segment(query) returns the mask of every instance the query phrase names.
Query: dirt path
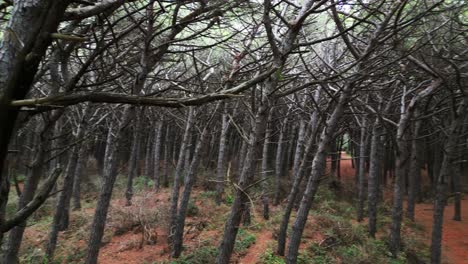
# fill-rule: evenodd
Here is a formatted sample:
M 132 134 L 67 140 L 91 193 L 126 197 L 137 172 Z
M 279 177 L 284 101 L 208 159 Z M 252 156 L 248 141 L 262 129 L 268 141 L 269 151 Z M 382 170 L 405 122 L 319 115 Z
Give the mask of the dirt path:
M 443 245 L 443 254 L 451 264 L 468 264 L 468 198 L 465 198 L 462 202 L 462 221 L 460 222 L 452 220 L 454 209 L 452 204 L 446 207 L 444 216 Z M 415 215 L 416 222 L 421 224 L 424 226 L 429 244 L 431 239 L 433 216 L 433 204 L 416 204 Z M 343 181 L 353 181 L 355 176 L 355 171 L 352 167 L 351 163 L 350 156 L 343 152 L 342 156 L 345 160 L 341 160 L 341 176 Z M 422 176 L 426 175 L 424 172 Z
M 450 263 L 459 264 L 468 264 L 468 200 L 465 198 L 462 202 L 462 221 L 456 221 L 452 220 L 454 212 L 454 208 L 452 204 L 448 205 L 445 210 L 444 216 L 443 245 L 443 255 L 448 259 Z M 415 215 L 416 222 L 422 224 L 427 232 L 428 240 L 430 240 L 432 230 L 433 216 L 433 204 L 416 204 Z
M 256 243 L 251 246 L 248 250 L 248 252 L 245 256 L 240 259 L 239 263 L 242 264 L 249 264 L 260 263 L 261 257 L 264 254 L 268 247 L 268 242 L 275 241 L 272 237 L 271 230 L 263 229 L 260 232 L 255 234 L 256 236 Z

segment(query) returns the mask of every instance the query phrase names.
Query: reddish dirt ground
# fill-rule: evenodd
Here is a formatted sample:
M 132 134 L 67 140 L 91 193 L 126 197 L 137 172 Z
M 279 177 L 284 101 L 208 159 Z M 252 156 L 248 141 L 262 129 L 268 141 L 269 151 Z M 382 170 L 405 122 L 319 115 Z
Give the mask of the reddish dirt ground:
M 443 245 L 443 253 L 450 263 L 459 264 L 468 264 L 468 200 L 465 198 L 462 202 L 462 221 L 456 221 L 452 220 L 454 209 L 452 204 L 448 205 L 445 210 L 444 216 Z M 422 224 L 427 232 L 428 237 L 428 241 L 432 232 L 433 212 L 433 204 L 416 204 L 415 214 L 416 222 Z
M 251 246 L 248 250 L 247 254 L 243 257 L 240 259 L 239 263 L 242 264 L 248 264 L 257 263 L 259 262 L 262 255 L 263 254 L 264 254 L 268 247 L 268 242 L 274 241 L 270 230 L 269 230 L 264 229 L 259 232 L 255 233 L 256 237 L 256 243 Z
M 167 235 L 163 229 L 158 230 L 158 243 L 155 245 L 146 245 L 141 249 L 137 248 L 141 238 L 141 233 L 128 232 L 124 235 L 112 237 L 111 241 L 102 248 L 98 263 L 107 264 L 113 264 L 126 263 L 130 264 L 159 262 L 169 259 L 169 249 L 165 240 Z M 443 241 L 443 252 L 444 256 L 450 263 L 457 264 L 468 264 L 468 200 L 464 199 L 462 203 L 463 209 L 462 222 L 458 222 L 451 219 L 453 215 L 453 205 L 447 206 L 445 214 Z M 241 257 L 236 262 L 242 264 L 260 263 L 260 259 L 274 239 L 272 235 L 272 231 L 268 227 L 264 227 L 255 233 L 256 237 L 256 243 L 249 248 L 246 254 Z M 416 207 L 416 221 L 425 227 L 428 244 L 430 240 L 432 221 L 432 204 L 418 204 Z M 350 157 L 343 153 L 341 164 L 341 180 L 350 182 L 355 180 L 355 171 L 352 167 Z M 210 230 L 185 238 L 184 244 L 190 247 L 196 243 L 197 237 L 209 236 L 214 237 L 220 237 L 219 231 Z M 304 232 L 304 237 L 312 239 L 314 241 L 321 241 L 322 236 L 310 227 Z M 170 194 L 169 190 L 165 190 L 153 196 L 150 200 L 157 201 L 168 201 Z M 112 203 L 117 206 L 123 206 L 123 200 L 116 200 Z M 261 217 L 256 217 L 258 222 L 262 222 Z M 313 217 L 308 222 L 313 223 Z M 198 219 L 192 219 L 192 221 L 201 221 Z M 197 206 L 204 206 L 197 202 Z M 151 206 L 156 206 L 156 204 L 151 204 Z M 279 208 L 271 208 L 274 210 Z M 310 228 L 311 232 L 307 232 Z
M 445 210 L 444 216 L 443 237 L 443 255 L 450 263 L 457 264 L 468 264 L 468 201 L 466 197 L 462 201 L 462 222 L 452 220 L 454 209 L 452 204 L 448 205 Z M 428 244 L 429 244 L 432 230 L 433 216 L 433 205 L 430 203 L 425 203 L 423 204 L 417 204 L 415 210 L 415 218 L 416 222 L 424 226 L 427 237 Z M 345 159 L 341 161 L 341 176 L 343 180 L 350 181 L 354 181 L 355 174 L 355 170 L 352 168 L 351 157 L 344 153 L 341 158 Z M 421 176 L 428 176 L 424 171 Z

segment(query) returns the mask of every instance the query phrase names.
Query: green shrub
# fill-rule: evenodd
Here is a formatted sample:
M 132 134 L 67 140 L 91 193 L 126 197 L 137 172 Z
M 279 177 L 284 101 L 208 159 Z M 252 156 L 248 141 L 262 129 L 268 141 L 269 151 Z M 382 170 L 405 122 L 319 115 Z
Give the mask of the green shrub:
M 135 192 L 138 192 L 148 188 L 153 188 L 154 184 L 154 181 L 145 176 L 139 176 L 134 179 L 134 188 Z
M 215 263 L 217 253 L 217 249 L 216 248 L 211 246 L 206 246 L 208 247 L 201 247 L 196 249 L 192 252 L 186 255 L 184 255 L 180 258 L 176 260 L 171 261 L 170 263 L 173 264 L 202 264 Z
M 234 249 L 236 252 L 241 254 L 245 252 L 250 246 L 256 242 L 256 238 L 255 235 L 243 229 L 239 229 Z
M 274 254 L 272 250 L 271 249 L 267 249 L 267 251 L 262 255 L 261 259 L 261 263 L 266 264 L 285 264 L 285 263 L 284 259 Z
M 196 204 L 192 201 L 190 200 L 188 204 L 187 211 L 187 215 L 188 217 L 192 217 L 198 215 L 199 211 L 199 209 Z
M 226 202 L 228 205 L 232 205 L 232 204 L 234 201 L 234 196 L 232 194 L 228 194 L 227 196 L 226 194 Z

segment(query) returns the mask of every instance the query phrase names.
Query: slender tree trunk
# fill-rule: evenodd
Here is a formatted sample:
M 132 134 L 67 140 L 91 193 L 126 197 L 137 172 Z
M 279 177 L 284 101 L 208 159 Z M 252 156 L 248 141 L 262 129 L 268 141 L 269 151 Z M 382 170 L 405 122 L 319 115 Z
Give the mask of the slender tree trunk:
M 267 95 L 262 95 L 262 103 L 259 107 L 252 123 L 250 136 L 241 175 L 240 175 L 235 194 L 235 198 L 231 208 L 230 214 L 225 224 L 223 237 L 218 250 L 219 253 L 216 259 L 216 264 L 225 264 L 229 263 L 230 257 L 234 248 L 235 241 L 243 213 L 246 211 L 247 203 L 249 203 L 248 192 L 246 189 L 252 183 L 253 183 L 257 159 L 261 153 L 261 146 L 262 140 L 260 140 L 264 134 L 266 125 L 269 106 Z M 270 80 L 265 82 L 265 93 L 271 89 L 275 84 Z
M 153 172 L 154 166 L 153 161 L 154 163 L 153 147 L 152 149 L 153 144 L 152 139 L 152 132 L 151 129 L 148 133 L 146 144 L 145 159 L 144 175 L 146 179 L 145 183 L 147 187 L 149 183 L 149 180 L 153 177 L 154 173 Z
M 431 244 L 431 264 L 441 264 L 441 249 L 443 229 L 444 211 L 447 201 L 448 182 L 451 171 L 451 168 L 456 160 L 457 143 L 466 113 L 466 108 L 468 104 L 468 97 L 465 96 L 461 104 L 456 111 L 454 120 L 451 123 L 449 128 L 447 140 L 444 145 L 444 155 L 441 166 L 439 175 L 437 179 L 436 198 L 434 204 L 434 209 Z
M 35 152 L 33 161 L 29 167 L 27 179 L 26 179 L 23 190 L 18 203 L 18 211 L 33 199 L 41 177 L 43 172 L 45 153 L 44 147 L 47 143 L 47 140 L 44 135 L 52 129 L 53 122 L 46 124 L 42 120 L 42 123 L 36 127 Z M 4 263 L 18 263 L 18 255 L 23 236 L 26 226 L 26 219 L 10 231 L 8 239 L 7 249 L 4 255 Z
M 383 160 L 382 157 L 383 148 L 382 147 L 383 143 L 380 138 L 383 133 L 383 128 L 378 117 L 374 123 L 372 131 L 371 147 L 370 158 L 370 165 L 368 179 L 368 219 L 369 235 L 374 238 L 377 230 L 377 207 L 379 192 L 380 179 L 382 172 L 381 165 Z
M 357 219 L 360 223 L 363 220 L 364 216 L 365 192 L 365 170 L 366 152 L 367 148 L 366 144 L 367 124 L 367 119 L 364 117 L 362 121 L 360 140 L 359 155 L 359 174 L 358 197 Z
M 170 187 L 169 186 L 169 166 L 170 152 L 169 137 L 170 127 L 171 126 L 167 125 L 165 137 L 164 152 L 163 168 L 162 172 L 163 176 L 163 186 L 166 188 Z
M 275 163 L 275 186 L 274 203 L 273 203 L 275 206 L 279 204 L 280 200 L 280 194 L 281 180 L 283 169 L 283 148 L 284 144 L 283 144 L 285 133 L 285 126 L 287 125 L 288 121 L 288 116 L 283 120 L 283 124 L 280 128 L 280 132 L 278 140 L 277 147 Z
M 153 172 L 154 190 L 158 191 L 160 187 L 160 163 L 161 143 L 162 131 L 163 121 L 159 120 L 156 125 L 155 132 L 155 140 L 153 153 L 154 155 L 153 165 L 154 164 Z M 164 146 L 168 145 L 168 142 L 166 141 Z
M 272 130 L 271 127 L 271 119 L 274 110 L 270 109 L 268 114 L 264 140 L 262 152 L 261 174 L 262 178 L 262 194 L 263 214 L 263 218 L 267 220 L 269 219 L 269 185 L 268 180 L 270 173 L 269 162 L 270 140 Z
M 407 216 L 410 220 L 414 221 L 414 214 L 416 199 L 418 196 L 417 189 L 418 191 L 418 185 L 420 184 L 419 180 L 421 171 L 421 166 L 419 160 L 419 155 L 421 154 L 420 147 L 419 132 L 422 122 L 421 120 L 416 120 L 413 126 L 411 145 L 411 149 L 409 171 L 409 176 L 408 174 L 409 180 L 408 192 L 407 207 Z M 418 114 L 417 108 L 415 111 L 415 118 Z
M 111 136 L 108 140 L 109 146 L 106 156 L 107 159 L 105 163 L 106 164 L 103 177 L 103 181 L 99 195 L 90 232 L 90 237 L 88 241 L 87 252 L 85 263 L 88 264 L 97 264 L 97 262 L 100 246 L 104 230 L 109 206 L 115 181 L 117 176 L 118 168 L 118 152 L 123 144 L 124 131 L 130 121 L 133 110 L 133 106 L 127 105 L 124 109 L 121 122 L 116 132 L 115 139 Z M 113 135 L 110 130 L 110 135 Z
M 87 166 L 86 165 L 88 158 L 88 148 L 86 143 L 84 143 L 82 147 L 81 147 L 78 155 L 78 159 L 74 178 L 72 195 L 73 201 L 73 210 L 77 210 L 81 209 L 81 179 L 83 171 L 83 168 Z
M 203 130 L 198 141 L 193 154 L 193 158 L 188 172 L 185 178 L 185 182 L 179 210 L 178 209 L 176 223 L 174 233 L 172 255 L 172 257 L 177 258 L 179 257 L 182 251 L 183 241 L 183 235 L 184 229 L 187 210 L 192 189 L 194 185 L 196 180 L 197 170 L 200 162 L 201 150 L 204 145 L 208 134 L 207 132 L 208 124 Z
M 313 159 L 312 168 L 304 194 L 293 226 L 286 259 L 286 263 L 291 264 L 296 263 L 301 239 L 311 206 L 320 182 L 320 178 L 324 175 L 326 164 L 326 151 L 332 139 L 337 127 L 338 123 L 342 116 L 344 111 L 344 107 L 351 95 L 353 84 L 350 83 L 345 86 L 331 115 L 328 119 L 325 127 L 322 131 L 316 154 Z
M 133 203 L 131 202 L 133 195 L 133 179 L 137 176 L 138 172 L 139 155 L 140 151 L 141 133 L 142 122 L 143 108 L 140 112 L 135 109 L 134 113 L 135 119 L 135 124 L 133 134 L 131 152 L 129 160 L 129 164 L 127 181 L 126 196 L 126 206 L 129 206 Z
M 221 205 L 222 197 L 224 190 L 224 168 L 225 154 L 227 134 L 229 126 L 229 123 L 227 111 L 227 107 L 225 103 L 223 103 L 223 112 L 222 117 L 221 132 L 219 142 L 216 177 L 217 181 L 216 188 L 216 201 L 217 205 Z
M 46 258 L 49 262 L 53 259 L 54 253 L 56 248 L 58 233 L 66 229 L 68 225 L 68 212 L 66 209 L 66 204 L 70 202 L 71 194 L 73 187 L 75 172 L 78 158 L 79 146 L 75 146 L 73 149 L 69 159 L 64 180 L 57 204 L 48 238 L 47 246 L 46 251 Z
M 170 234 L 168 237 L 169 242 L 172 242 L 172 238 L 175 230 L 177 218 L 177 210 L 179 201 L 179 197 L 180 183 L 182 174 L 184 167 L 184 163 L 186 159 L 187 152 L 187 148 L 189 143 L 190 134 L 194 121 L 194 108 L 190 107 L 188 112 L 185 130 L 184 133 L 179 152 L 179 155 L 174 175 L 174 180 L 172 194 L 171 198 L 170 217 Z
M 308 157 L 312 154 L 316 136 L 318 130 L 319 124 L 319 109 L 316 109 L 311 117 L 310 128 L 310 134 L 306 144 L 305 150 L 303 154 L 298 168 L 293 176 L 293 184 L 287 198 L 287 204 L 284 210 L 284 212 L 278 235 L 278 243 L 277 252 L 279 256 L 284 256 L 285 252 L 286 243 L 287 235 L 287 231 L 291 214 L 297 199 L 299 193 L 300 187 L 305 171 L 307 165 Z M 314 99 L 317 103 L 320 99 L 321 93 L 320 94 L 320 88 L 315 91 Z M 302 141 L 302 143 L 305 139 L 305 136 Z

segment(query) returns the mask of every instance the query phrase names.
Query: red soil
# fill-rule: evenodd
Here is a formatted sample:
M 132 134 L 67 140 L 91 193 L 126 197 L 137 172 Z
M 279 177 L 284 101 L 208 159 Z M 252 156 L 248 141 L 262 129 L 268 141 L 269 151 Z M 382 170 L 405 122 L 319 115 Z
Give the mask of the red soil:
M 450 263 L 457 264 L 468 264 L 468 201 L 466 198 L 462 200 L 462 221 L 456 221 L 452 220 L 454 212 L 453 204 L 445 207 L 443 233 L 443 256 L 448 259 Z M 432 230 L 433 216 L 433 205 L 429 203 L 422 204 L 417 204 L 415 210 L 415 218 L 416 222 L 422 224 L 425 228 L 428 244 L 430 244 L 430 239 Z M 345 158 L 341 162 L 341 176 L 344 181 L 354 181 L 355 174 L 355 170 L 352 168 L 351 157 L 344 153 L 341 158 Z M 427 173 L 423 172 L 421 177 L 427 177 Z
M 462 221 L 456 221 L 452 220 L 454 209 L 453 205 L 448 205 L 445 209 L 444 215 L 443 238 L 443 254 L 451 263 L 458 264 L 468 264 L 468 200 L 464 199 L 462 202 Z M 428 238 L 429 241 L 432 230 L 433 214 L 433 204 L 417 204 L 415 211 L 416 215 L 415 216 L 416 222 L 422 224 L 427 232 Z
M 160 262 L 164 260 L 169 260 L 169 254 L 170 250 L 166 242 L 167 235 L 164 228 L 158 228 L 158 241 L 156 245 L 146 245 L 141 249 L 138 248 L 141 237 L 141 233 L 128 232 L 121 236 L 116 236 L 112 237 L 111 241 L 102 248 L 99 258 L 99 263 L 104 264 L 113 264 L 126 263 L 131 264 Z M 462 222 L 458 222 L 451 219 L 453 215 L 453 206 L 447 206 L 445 213 L 443 241 L 443 254 L 451 263 L 458 264 L 468 264 L 468 200 L 462 200 Z M 242 264 L 260 263 L 261 257 L 274 240 L 271 228 L 266 226 L 255 233 L 256 237 L 256 243 L 249 248 L 246 254 L 238 259 L 232 261 Z M 428 245 L 430 241 L 432 222 L 432 204 L 418 204 L 416 207 L 416 221 L 424 226 L 426 230 Z M 200 239 L 204 237 L 219 237 L 222 230 L 201 231 L 201 233 L 186 235 L 184 239 L 184 245 L 190 248 L 195 248 Z M 343 153 L 341 164 L 341 180 L 351 182 L 355 180 L 355 170 L 352 168 L 351 157 Z M 160 202 L 168 202 L 170 195 L 169 190 L 163 190 L 157 194 L 151 194 L 151 198 L 146 206 L 156 206 Z M 313 230 L 313 217 L 308 222 L 308 227 L 304 233 L 304 238 L 312 241 L 319 242 L 323 239 L 323 235 Z M 204 209 L 209 212 L 211 208 L 196 201 L 197 206 Z M 189 217 L 188 222 L 205 221 L 210 221 L 210 218 L 202 219 L 190 219 Z M 116 200 L 112 202 L 116 206 L 123 206 L 123 200 Z M 262 223 L 263 220 L 259 215 L 255 216 L 257 223 Z M 271 208 L 274 210 L 279 208 Z
M 268 242 L 274 241 L 272 237 L 271 230 L 263 229 L 259 232 L 255 233 L 256 237 L 256 243 L 249 247 L 248 251 L 246 255 L 240 259 L 239 263 L 242 264 L 246 264 L 259 263 L 261 256 L 264 254 L 268 247 Z

